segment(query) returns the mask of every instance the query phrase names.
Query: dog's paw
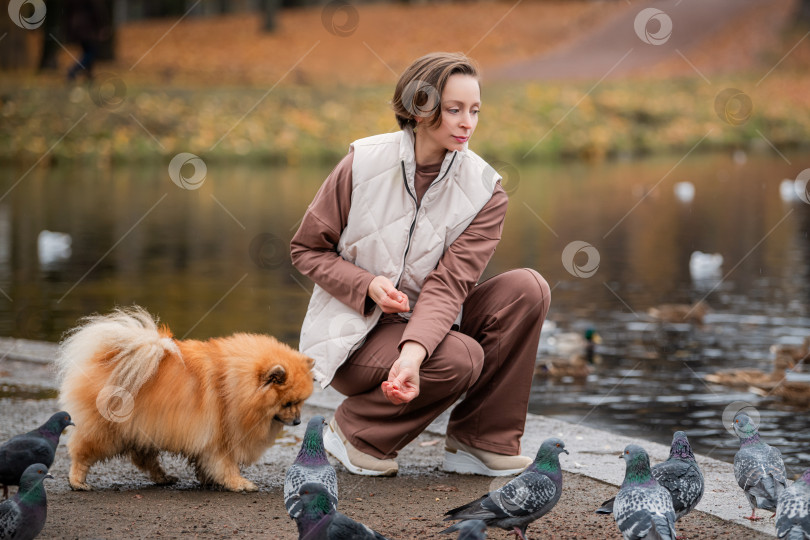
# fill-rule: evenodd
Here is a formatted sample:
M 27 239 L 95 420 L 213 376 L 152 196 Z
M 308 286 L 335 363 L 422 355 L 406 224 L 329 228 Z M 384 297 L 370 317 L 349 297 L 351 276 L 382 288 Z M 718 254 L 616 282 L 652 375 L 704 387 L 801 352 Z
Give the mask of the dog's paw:
M 226 486 L 229 490 L 237 492 L 254 492 L 258 491 L 258 487 L 252 482 L 244 478 L 239 478 L 230 485 Z
M 92 491 L 93 488 L 88 484 L 83 482 L 69 482 L 70 488 L 75 491 Z

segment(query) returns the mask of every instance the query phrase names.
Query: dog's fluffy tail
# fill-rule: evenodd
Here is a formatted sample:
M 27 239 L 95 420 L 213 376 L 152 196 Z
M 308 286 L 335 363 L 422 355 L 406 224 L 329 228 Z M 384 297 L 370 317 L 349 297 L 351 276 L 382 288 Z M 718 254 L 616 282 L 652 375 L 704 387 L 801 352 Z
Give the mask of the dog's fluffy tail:
M 92 363 L 104 361 L 113 368 L 107 384 L 122 387 L 133 395 L 154 375 L 167 352 L 180 356 L 180 351 L 167 329 L 158 327 L 157 320 L 144 309 L 138 306 L 119 308 L 107 315 L 94 315 L 84 318 L 80 325 L 68 332 L 60 345 L 56 363 L 60 384 L 69 376 L 89 372 Z

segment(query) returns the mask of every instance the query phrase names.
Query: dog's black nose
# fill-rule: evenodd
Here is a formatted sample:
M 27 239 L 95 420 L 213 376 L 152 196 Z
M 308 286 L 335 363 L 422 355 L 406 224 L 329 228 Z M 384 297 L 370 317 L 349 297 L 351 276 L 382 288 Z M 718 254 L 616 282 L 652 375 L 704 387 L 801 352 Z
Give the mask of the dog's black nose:
M 295 426 L 299 425 L 301 422 L 300 418 L 296 418 L 295 420 L 294 418 L 293 425 Z

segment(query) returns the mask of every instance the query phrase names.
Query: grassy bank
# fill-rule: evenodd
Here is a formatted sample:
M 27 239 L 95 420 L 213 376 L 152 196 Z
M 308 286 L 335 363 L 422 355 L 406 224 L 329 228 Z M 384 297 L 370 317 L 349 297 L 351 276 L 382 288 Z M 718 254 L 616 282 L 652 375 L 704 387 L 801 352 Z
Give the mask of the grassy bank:
M 211 161 L 248 160 L 290 164 L 333 162 L 345 153 L 348 143 L 356 138 L 397 128 L 388 106 L 391 85 L 354 88 L 310 86 L 267 88 L 185 88 L 129 85 L 119 79 L 105 82 L 100 76 L 96 85 L 67 87 L 48 83 L 20 86 L 6 83 L 0 91 L 0 160 L 7 162 L 34 162 L 47 153 L 49 159 L 131 162 L 168 159 L 180 152 L 191 152 Z M 702 140 L 696 151 L 773 145 L 781 151 L 808 144 L 810 140 L 810 78 L 796 72 L 774 73 L 762 80 L 760 75 L 713 78 L 711 85 L 699 78 L 605 81 L 594 87 L 594 82 L 494 84 L 485 86 L 481 120 L 472 148 L 491 159 L 513 162 L 559 159 L 594 160 L 668 152 L 685 152 Z M 744 94 L 722 100 L 717 96 L 726 88 L 737 88 Z M 746 96 L 750 100 L 751 112 L 745 109 Z

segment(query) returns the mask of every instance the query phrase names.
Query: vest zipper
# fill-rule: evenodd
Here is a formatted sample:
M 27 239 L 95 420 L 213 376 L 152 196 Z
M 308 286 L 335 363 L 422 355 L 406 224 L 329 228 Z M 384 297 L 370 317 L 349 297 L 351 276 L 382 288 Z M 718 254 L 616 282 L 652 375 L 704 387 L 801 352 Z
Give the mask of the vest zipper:
M 395 288 L 399 289 L 401 281 L 405 268 L 405 261 L 410 248 L 413 233 L 418 215 L 420 205 L 418 203 L 415 196 L 411 191 L 408 184 L 405 168 L 404 160 L 401 160 L 401 168 L 403 181 L 407 192 L 413 200 L 415 205 L 415 213 L 408 234 L 408 241 L 403 255 L 401 269 Z M 423 199 L 431 187 L 445 178 L 451 169 L 455 159 L 457 152 L 455 152 L 443 176 L 433 181 L 423 195 Z

